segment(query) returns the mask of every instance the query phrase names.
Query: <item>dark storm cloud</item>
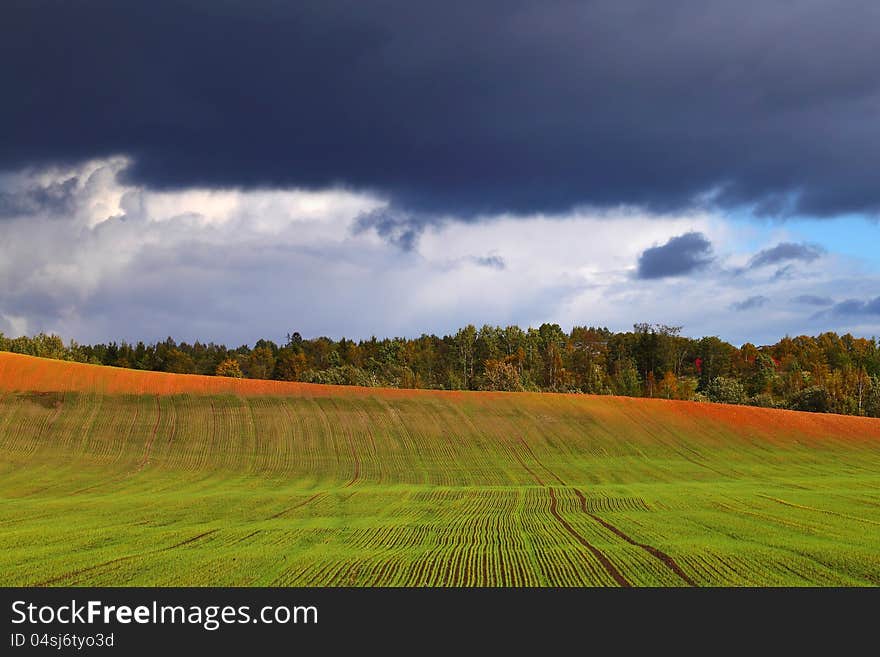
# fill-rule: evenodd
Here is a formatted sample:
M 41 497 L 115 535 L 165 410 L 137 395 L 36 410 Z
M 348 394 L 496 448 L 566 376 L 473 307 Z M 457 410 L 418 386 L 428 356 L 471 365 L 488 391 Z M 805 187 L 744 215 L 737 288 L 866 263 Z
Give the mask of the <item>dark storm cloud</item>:
M 757 253 L 750 261 L 750 267 L 754 268 L 768 265 L 794 261 L 811 262 L 819 258 L 825 253 L 825 249 L 818 245 L 799 243 L 791 243 L 786 242 L 778 244 L 774 247 L 763 250 Z
M 846 300 L 835 305 L 831 311 L 834 315 L 841 316 L 880 316 L 880 296 L 871 300 L 864 301 L 853 299 Z
M 833 304 L 833 298 L 814 295 L 800 295 L 792 299 L 793 302 L 806 305 L 819 306 L 829 306 Z
M 691 232 L 672 238 L 664 245 L 648 248 L 639 256 L 636 277 L 642 279 L 656 279 L 687 274 L 698 270 L 708 265 L 713 259 L 711 254 L 712 246 L 710 241 L 702 233 Z
M 731 308 L 736 311 L 743 311 L 758 308 L 766 304 L 769 300 L 766 296 L 759 295 L 749 297 L 741 302 L 737 302 L 731 305 Z
M 381 192 L 399 207 L 422 212 L 408 218 L 417 224 L 445 211 L 469 217 L 482 212 L 563 210 L 578 204 L 634 204 L 661 211 L 679 209 L 710 189 L 721 205 L 755 204 L 759 212 L 825 214 L 880 211 L 880 123 L 876 119 L 880 69 L 876 62 L 880 3 L 850 0 L 835 3 L 701 0 L 602 2 L 490 0 L 484 2 L 430 1 L 217 2 L 213 0 L 126 2 L 81 1 L 74 3 L 5 2 L 0 17 L 0 75 L 5 83 L 0 118 L 4 131 L 0 168 L 121 153 L 133 157 L 132 180 L 158 187 L 208 186 L 345 185 Z

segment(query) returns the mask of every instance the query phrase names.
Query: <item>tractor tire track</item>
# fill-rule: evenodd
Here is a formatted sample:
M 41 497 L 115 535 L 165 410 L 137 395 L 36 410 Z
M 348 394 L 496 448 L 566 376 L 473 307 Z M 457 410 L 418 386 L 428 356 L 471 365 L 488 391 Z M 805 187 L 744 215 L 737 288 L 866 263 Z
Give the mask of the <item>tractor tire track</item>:
M 573 537 L 592 553 L 619 586 L 630 588 L 631 584 L 601 550 L 594 546 L 560 515 L 557 508 L 557 499 L 553 487 L 548 487 L 551 500 L 550 512 L 554 517 L 566 530 Z
M 234 545 L 242 543 L 255 536 L 261 534 L 263 530 L 254 530 L 246 535 L 232 542 L 230 545 Z
M 146 554 L 151 554 L 148 551 L 147 553 L 130 555 L 113 559 L 91 566 L 73 571 L 33 584 L 36 587 L 42 587 L 49 586 L 55 583 L 63 581 L 82 574 L 88 573 L 109 565 L 127 561 Z
M 281 511 L 273 515 L 268 517 L 267 519 L 275 519 L 281 517 L 289 512 L 302 507 L 314 501 L 319 498 L 327 495 L 327 493 L 321 492 L 315 494 L 306 500 L 300 503 L 284 509 Z
M 618 537 L 630 544 L 640 548 L 657 559 L 691 587 L 698 585 L 686 574 L 672 557 L 654 546 L 638 542 L 617 527 L 598 516 L 588 510 L 586 497 L 580 490 L 572 488 L 572 490 L 579 499 L 582 511 L 593 520 Z M 539 460 L 524 439 L 520 437 L 519 440 L 529 453 L 534 461 L 547 473 L 563 486 L 567 486 L 563 480 Z M 598 549 L 586 543 L 584 538 L 582 541 L 600 561 L 607 568 L 615 568 Z M 555 498 L 551 503 L 551 510 L 558 519 L 563 522 L 560 516 L 554 512 L 555 506 Z M 574 532 L 573 528 L 565 527 L 570 533 Z M 551 497 L 555 497 L 551 488 Z M 597 553 L 602 554 L 601 559 Z M 617 575 L 623 576 L 617 571 Z M 621 585 L 629 586 L 629 583 Z
M 551 514 L 564 529 L 594 556 L 606 571 L 619 586 L 628 588 L 632 585 L 600 549 L 593 545 L 568 522 L 561 515 L 558 510 L 558 503 L 555 491 L 552 487 L 546 486 L 539 476 L 529 468 L 517 453 L 513 450 L 514 457 L 531 475 L 540 486 L 546 488 L 549 492 L 551 502 L 550 507 Z M 534 460 L 553 477 L 560 481 L 558 477 L 542 465 L 527 446 L 526 447 Z
M 547 474 L 553 478 L 562 486 L 567 486 L 567 484 L 557 475 L 543 464 L 540 459 L 538 459 L 529 445 L 521 436 L 518 439 L 530 456 L 534 462 L 538 464 Z
M 545 487 L 545 483 L 543 481 L 523 460 L 515 450 L 512 451 L 514 457 L 519 463 L 529 474 L 537 483 L 540 487 Z
M 598 516 L 590 512 L 587 507 L 587 500 L 583 493 L 579 490 L 573 489 L 581 504 L 582 511 L 595 521 L 628 543 L 642 549 L 660 561 L 681 579 L 690 586 L 697 586 L 696 582 L 686 574 L 672 557 L 659 549 L 648 544 L 640 543 L 615 526 Z
M 123 556 L 63 574 L 35 584 L 32 586 L 46 586 L 84 574 L 88 573 L 107 566 L 154 554 L 168 551 L 194 542 L 206 536 L 216 533 L 220 529 L 212 529 L 173 545 L 136 554 Z
M 216 529 L 209 530 L 192 537 L 183 541 L 170 546 L 152 551 L 151 553 L 159 552 L 163 552 L 178 548 L 196 541 L 202 538 L 214 534 L 220 530 L 215 528 Z
M 875 521 L 870 519 L 842 513 L 831 510 L 823 509 L 795 503 L 778 498 L 763 494 L 758 494 L 759 497 L 793 508 L 821 513 L 856 521 L 880 526 L 880 522 Z

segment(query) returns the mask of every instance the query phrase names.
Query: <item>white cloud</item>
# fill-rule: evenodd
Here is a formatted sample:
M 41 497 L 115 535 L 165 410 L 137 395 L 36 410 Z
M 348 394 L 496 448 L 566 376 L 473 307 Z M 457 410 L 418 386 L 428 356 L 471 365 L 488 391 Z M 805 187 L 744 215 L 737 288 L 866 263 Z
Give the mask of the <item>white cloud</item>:
M 879 281 L 845 258 L 828 254 L 820 267 L 795 264 L 787 277 L 773 277 L 773 271 L 732 274 L 760 249 L 798 237 L 779 227 L 768 231 L 733 223 L 708 212 L 656 217 L 630 208 L 597 212 L 581 210 L 562 216 L 497 216 L 469 222 L 450 219 L 425 227 L 413 251 L 401 250 L 370 230 L 355 230 L 358 216 L 384 207 L 384 199 L 351 190 L 150 190 L 127 185 L 117 176 L 129 163 L 123 157 L 63 168 L 5 173 L 0 179 L 0 310 L 0 330 L 12 333 L 47 330 L 83 341 L 177 338 L 251 343 L 259 337 L 278 339 L 293 329 L 307 335 L 363 337 L 450 331 L 466 323 L 596 325 L 625 330 L 638 320 L 683 325 L 688 335 L 715 334 L 736 341 L 771 341 L 788 332 L 849 329 L 844 318 L 819 320 L 814 309 L 790 301 L 802 294 L 873 298 Z M 640 282 L 633 276 L 640 252 L 690 231 L 702 232 L 713 244 L 716 261 L 707 270 L 685 277 Z M 763 306 L 732 314 L 730 307 L 756 295 L 769 299 Z M 880 326 L 861 316 L 860 333 L 880 332 Z

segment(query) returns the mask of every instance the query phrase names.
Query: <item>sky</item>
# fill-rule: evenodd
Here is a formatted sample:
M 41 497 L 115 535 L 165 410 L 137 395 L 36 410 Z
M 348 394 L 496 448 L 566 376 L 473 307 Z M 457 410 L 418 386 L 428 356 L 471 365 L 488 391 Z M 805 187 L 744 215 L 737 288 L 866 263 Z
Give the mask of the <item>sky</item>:
M 450 332 L 465 324 L 592 325 L 627 331 L 636 322 L 672 323 L 691 336 L 717 335 L 736 344 L 774 342 L 784 335 L 833 331 L 880 336 L 880 67 L 875 65 L 880 6 L 876 2 L 636 0 L 581 2 L 398 2 L 157 1 L 52 3 L 35 1 L 4 3 L 0 11 L 0 79 L 4 80 L 0 148 L 0 332 L 11 335 L 55 332 L 82 342 L 176 338 L 250 345 L 259 338 L 281 340 L 288 332 L 356 338 Z

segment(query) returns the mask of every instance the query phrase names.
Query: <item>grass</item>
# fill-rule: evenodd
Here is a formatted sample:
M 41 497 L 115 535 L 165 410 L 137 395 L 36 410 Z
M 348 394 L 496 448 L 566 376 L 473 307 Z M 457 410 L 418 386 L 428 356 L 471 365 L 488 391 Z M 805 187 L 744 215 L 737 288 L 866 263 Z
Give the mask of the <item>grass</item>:
M 307 386 L 249 390 L 245 381 L 233 393 L 185 392 L 187 376 L 158 393 L 136 376 L 136 395 L 106 382 L 129 372 L 95 367 L 84 377 L 48 361 L 19 357 L 0 360 L 0 585 L 325 585 L 496 586 L 879 585 L 880 576 L 880 421 L 736 407 L 617 398 L 540 394 L 430 393 Z

